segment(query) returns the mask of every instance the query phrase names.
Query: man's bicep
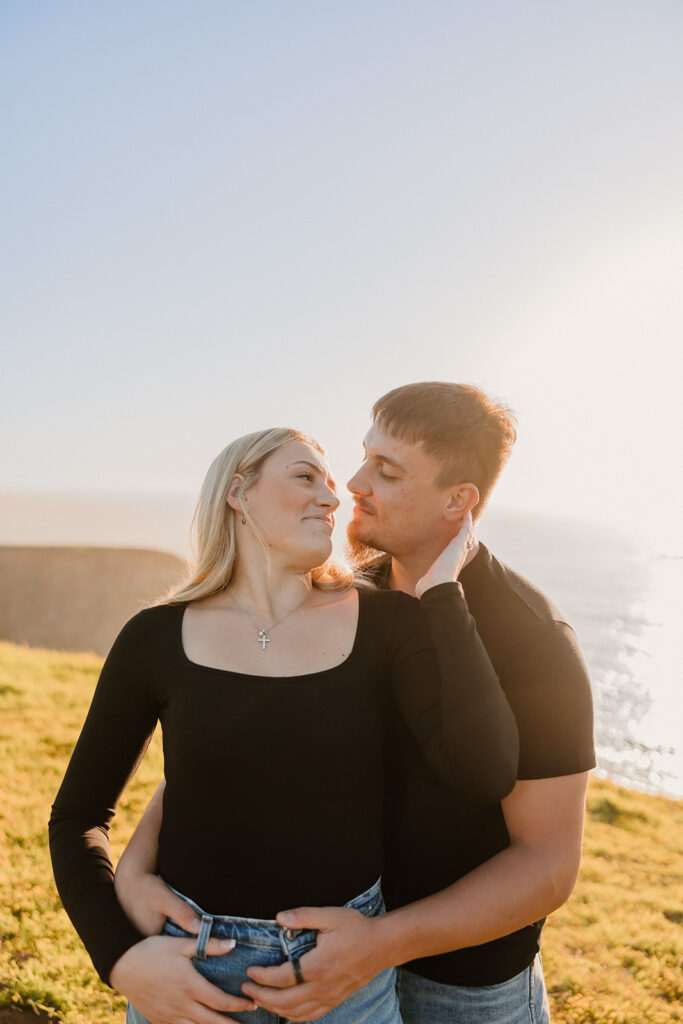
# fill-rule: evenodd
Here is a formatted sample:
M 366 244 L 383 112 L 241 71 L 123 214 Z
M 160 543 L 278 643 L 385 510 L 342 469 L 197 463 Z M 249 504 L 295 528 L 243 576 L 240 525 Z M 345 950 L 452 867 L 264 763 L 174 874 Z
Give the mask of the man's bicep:
M 511 844 L 530 847 L 542 853 L 562 889 L 568 889 L 567 896 L 573 887 L 580 865 L 585 809 L 585 801 L 589 772 L 541 779 L 519 780 L 512 791 L 501 803 Z

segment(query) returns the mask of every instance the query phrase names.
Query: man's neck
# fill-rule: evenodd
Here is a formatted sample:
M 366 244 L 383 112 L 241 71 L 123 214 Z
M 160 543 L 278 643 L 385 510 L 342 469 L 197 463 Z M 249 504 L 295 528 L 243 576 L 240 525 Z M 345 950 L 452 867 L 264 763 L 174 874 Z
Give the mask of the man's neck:
M 399 561 L 396 557 L 392 557 L 390 569 L 387 582 L 389 589 L 402 591 L 414 597 L 417 583 L 427 572 L 431 566 L 436 556 L 431 553 L 427 553 L 421 557 L 403 561 Z M 479 545 L 477 541 L 474 546 L 469 552 L 463 564 L 462 569 L 473 560 L 479 549 Z

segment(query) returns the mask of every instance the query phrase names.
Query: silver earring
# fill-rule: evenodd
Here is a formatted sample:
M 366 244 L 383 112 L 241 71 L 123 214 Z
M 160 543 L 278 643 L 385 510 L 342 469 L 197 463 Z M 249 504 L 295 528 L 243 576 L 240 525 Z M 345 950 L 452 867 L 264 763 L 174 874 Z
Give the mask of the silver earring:
M 241 522 L 244 526 L 246 523 L 246 519 L 244 515 L 244 513 L 241 518 Z

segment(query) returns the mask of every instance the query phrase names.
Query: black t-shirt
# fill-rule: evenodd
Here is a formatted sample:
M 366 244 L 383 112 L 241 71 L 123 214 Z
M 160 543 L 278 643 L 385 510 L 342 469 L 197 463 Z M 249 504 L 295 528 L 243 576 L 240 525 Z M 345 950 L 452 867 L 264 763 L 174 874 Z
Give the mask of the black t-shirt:
M 479 551 L 460 576 L 467 602 L 517 721 L 520 743 L 518 779 L 541 779 L 583 772 L 595 766 L 590 685 L 574 632 L 546 597 L 527 581 L 498 561 L 482 544 Z M 401 723 L 396 721 L 392 741 L 388 745 L 388 786 L 383 890 L 390 909 L 439 892 L 510 844 L 500 804 L 469 807 L 438 781 Z M 481 986 L 502 983 L 528 966 L 538 951 L 543 920 L 494 941 L 405 964 L 413 972 L 446 984 Z M 387 586 L 389 562 L 378 561 L 373 578 L 378 586 Z
M 382 871 L 383 737 L 390 708 L 395 710 L 432 770 L 463 799 L 474 790 L 482 800 L 498 801 L 513 786 L 518 745 L 514 720 L 457 583 L 432 588 L 419 602 L 403 594 L 360 589 L 358 626 L 352 650 L 347 660 L 325 671 L 286 677 L 258 676 L 199 665 L 186 658 L 180 635 L 185 604 L 155 606 L 138 613 L 124 626 L 105 662 L 89 712 L 52 811 L 50 841 L 55 876 L 62 901 L 105 982 L 115 961 L 142 937 L 124 916 L 115 896 L 107 833 L 116 803 L 144 753 L 158 719 L 162 724 L 166 785 L 159 848 L 159 870 L 163 878 L 210 913 L 273 919 L 278 911 L 297 905 L 340 905 L 372 885 Z

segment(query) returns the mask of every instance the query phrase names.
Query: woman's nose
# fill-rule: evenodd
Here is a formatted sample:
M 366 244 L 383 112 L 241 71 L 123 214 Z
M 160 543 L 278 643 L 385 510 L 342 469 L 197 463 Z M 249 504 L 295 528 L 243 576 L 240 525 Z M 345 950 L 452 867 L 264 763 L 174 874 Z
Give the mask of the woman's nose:
M 331 508 L 332 511 L 336 510 L 340 504 L 340 500 L 334 491 L 326 487 L 324 495 L 320 499 L 320 503 Z

